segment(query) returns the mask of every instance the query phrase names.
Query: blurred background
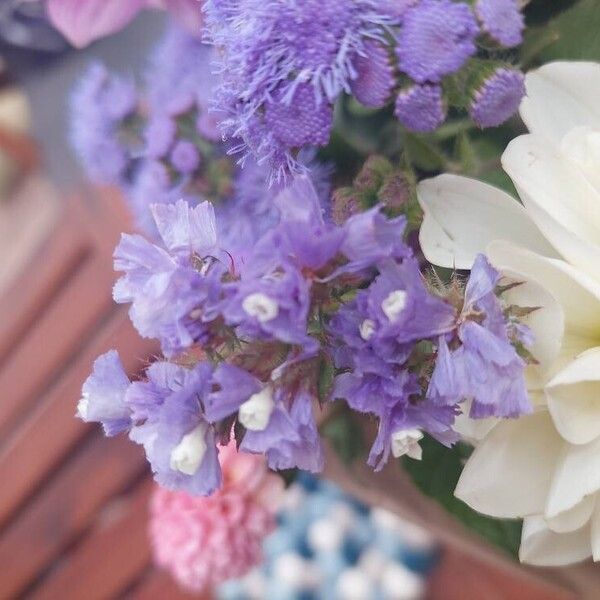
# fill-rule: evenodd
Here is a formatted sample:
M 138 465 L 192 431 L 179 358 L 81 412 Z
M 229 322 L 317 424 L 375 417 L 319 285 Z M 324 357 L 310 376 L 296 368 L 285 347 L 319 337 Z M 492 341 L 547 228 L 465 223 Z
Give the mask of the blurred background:
M 280 527 L 267 541 L 265 566 L 244 580 L 196 597 L 181 591 L 166 574 L 153 567 L 147 533 L 148 505 L 151 483 L 142 453 L 124 439 L 105 440 L 99 430 L 74 419 L 76 403 L 94 358 L 110 348 L 118 349 L 132 377 L 153 357 L 155 345 L 138 337 L 129 322 L 125 308 L 112 304 L 112 251 L 121 232 L 133 229 L 117 191 L 87 185 L 68 144 L 68 92 L 91 59 L 99 58 L 123 73 L 138 73 L 165 24 L 161 15 L 145 13 L 123 32 L 81 51 L 71 50 L 62 38 L 45 24 L 37 2 L 0 1 L 0 482 L 0 599 L 21 598 L 75 599 L 220 597 L 225 598 L 338 598 L 342 600 L 395 599 L 548 599 L 569 597 L 489 558 L 449 545 L 384 508 L 367 493 L 361 502 L 332 485 L 306 480 L 293 484 L 279 520 Z M 383 480 L 388 497 L 401 494 L 395 482 Z M 333 467 L 328 475 L 341 481 L 340 470 Z

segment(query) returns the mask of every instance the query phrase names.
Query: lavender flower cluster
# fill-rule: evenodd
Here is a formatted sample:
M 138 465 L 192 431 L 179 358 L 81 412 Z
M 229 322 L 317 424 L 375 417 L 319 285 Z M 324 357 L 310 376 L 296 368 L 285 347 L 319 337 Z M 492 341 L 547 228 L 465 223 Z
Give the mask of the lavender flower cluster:
M 75 150 L 89 178 L 96 183 L 117 185 L 125 194 L 139 229 L 155 239 L 158 234 L 150 208 L 150 204 L 172 204 L 182 197 L 193 206 L 206 199 L 214 203 L 221 229 L 220 234 L 239 247 L 251 245 L 264 230 L 273 224 L 278 215 L 273 199 L 280 186 L 269 186 L 269 168 L 249 159 L 243 169 L 227 154 L 230 146 L 222 142 L 215 118 L 209 109 L 211 93 L 216 81 L 210 70 L 211 49 L 176 23 L 171 23 L 151 56 L 142 85 L 135 85 L 132 79 L 111 73 L 101 64 L 92 64 L 78 83 L 71 97 L 71 139 Z M 310 168 L 312 180 L 324 198 L 329 192 L 329 170 L 316 162 L 310 148 L 300 151 L 298 161 Z
M 379 470 L 391 455 L 420 457 L 419 442 L 425 431 L 447 445 L 458 439 L 452 424 L 468 398 L 471 417 L 513 417 L 531 410 L 525 390 L 524 371 L 526 360 L 516 349 L 530 342 L 528 332 L 497 296 L 499 275 L 480 255 L 465 286 L 457 280 L 440 290 L 422 275 L 418 259 L 405 240 L 407 221 L 403 215 L 392 217 L 380 204 L 356 213 L 338 225 L 325 218 L 321 201 L 308 177 L 298 176 L 273 199 L 279 217 L 250 247 L 241 251 L 220 235 L 219 219 L 211 202 L 191 206 L 182 199 L 174 204 L 157 203 L 150 207 L 158 234 L 156 244 L 140 235 L 124 235 L 115 251 L 115 268 L 123 274 L 114 287 L 114 300 L 130 304 L 130 318 L 142 336 L 159 339 L 165 357 L 149 366 L 141 380 L 130 382 L 115 350 L 98 358 L 84 388 L 77 414 L 85 421 L 102 423 L 108 436 L 127 431 L 131 440 L 143 446 L 157 481 L 166 487 L 205 496 L 221 486 L 217 444 L 227 444 L 233 433 L 241 451 L 264 454 L 271 469 L 297 468 L 317 472 L 323 468 L 323 448 L 317 424 L 319 412 L 327 411 L 331 403 L 345 401 L 350 409 L 375 416 L 380 426 L 367 462 Z
M 275 180 L 304 169 L 296 157 L 298 149 L 308 145 L 324 146 L 329 140 L 334 120 L 334 102 L 344 92 L 368 107 L 382 108 L 395 96 L 395 116 L 408 130 L 430 133 L 446 120 L 448 106 L 466 110 L 478 127 L 498 126 L 515 112 L 524 93 L 523 74 L 508 64 L 492 60 L 486 50 L 513 48 L 521 43 L 524 24 L 518 0 L 477 0 L 471 4 L 453 0 L 301 0 L 208 0 L 205 4 L 209 40 L 218 48 L 216 67 L 220 77 L 215 103 L 224 135 L 235 141 L 229 149 L 268 165 Z

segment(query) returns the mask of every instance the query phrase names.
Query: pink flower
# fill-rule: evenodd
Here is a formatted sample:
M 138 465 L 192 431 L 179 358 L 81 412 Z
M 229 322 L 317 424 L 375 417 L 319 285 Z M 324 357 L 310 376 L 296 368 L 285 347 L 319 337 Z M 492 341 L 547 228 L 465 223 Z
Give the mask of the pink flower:
M 262 541 L 276 526 L 275 516 L 283 490 L 283 483 L 280 477 L 268 471 L 265 460 L 262 456 L 238 453 L 233 442 L 221 448 L 219 457 L 223 473 L 223 487 L 210 497 L 194 497 L 182 492 L 174 492 L 158 487 L 154 491 L 151 504 L 150 534 L 155 563 L 169 571 L 181 586 L 191 591 L 200 591 L 232 578 L 240 577 L 262 561 Z
M 81 48 L 95 40 L 120 30 L 133 20 L 140 10 L 149 7 L 159 8 L 168 10 L 175 16 L 192 32 L 200 32 L 202 20 L 202 0 L 47 0 L 47 10 L 51 23 L 75 46 Z

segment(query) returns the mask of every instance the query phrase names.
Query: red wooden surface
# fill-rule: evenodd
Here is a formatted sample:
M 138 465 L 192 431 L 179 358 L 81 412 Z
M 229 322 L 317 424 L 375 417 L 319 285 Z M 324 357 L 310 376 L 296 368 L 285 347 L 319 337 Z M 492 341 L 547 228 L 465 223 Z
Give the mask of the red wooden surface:
M 120 351 L 127 372 L 134 377 L 157 350 L 153 342 L 140 338 L 129 322 L 125 307 L 116 306 L 111 300 L 111 288 L 116 276 L 112 268 L 112 252 L 121 232 L 130 228 L 120 198 L 107 190 L 67 201 L 57 225 L 39 242 L 26 269 L 0 298 L 0 535 L 0 598 L 93 599 L 114 598 L 160 586 L 160 598 L 178 598 L 180 593 L 168 578 L 153 572 L 146 532 L 150 480 L 142 451 L 124 437 L 106 440 L 98 429 L 73 418 L 83 382 L 88 375 L 94 358 L 112 347 Z

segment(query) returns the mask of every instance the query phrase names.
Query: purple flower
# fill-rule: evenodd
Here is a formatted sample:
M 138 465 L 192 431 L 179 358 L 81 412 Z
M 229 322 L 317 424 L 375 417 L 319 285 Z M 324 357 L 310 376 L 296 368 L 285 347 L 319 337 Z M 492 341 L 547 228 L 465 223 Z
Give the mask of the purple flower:
M 163 243 L 163 247 L 152 244 L 140 236 L 123 234 L 121 241 L 115 251 L 115 269 L 125 273 L 115 284 L 113 295 L 116 302 L 121 303 L 131 302 L 130 316 L 134 325 L 142 336 L 159 338 L 164 354 L 172 356 L 208 335 L 208 324 L 218 315 L 215 308 L 220 299 L 221 279 L 226 270 L 225 265 L 216 258 L 219 253 L 216 238 L 216 227 L 212 205 L 205 202 L 192 209 L 182 200 L 173 205 L 155 205 L 152 209 L 156 225 Z
M 201 159 L 197 147 L 191 142 L 187 140 L 181 140 L 177 142 L 172 150 L 170 157 L 171 163 L 175 169 L 184 175 L 188 175 L 197 170 L 200 165 Z
M 152 159 L 156 159 L 161 158 L 167 155 L 175 140 L 177 130 L 177 126 L 174 120 L 166 114 L 153 114 L 146 126 L 144 132 L 144 140 L 145 142 L 144 155 Z
M 227 323 L 236 326 L 241 337 L 252 340 L 278 340 L 285 343 L 301 345 L 311 344 L 307 331 L 307 319 L 310 302 L 309 287 L 301 273 L 291 265 L 278 262 L 272 269 L 256 272 L 252 269 L 244 271 L 240 280 L 225 287 L 228 297 L 222 309 L 222 313 Z
M 85 422 L 101 422 L 107 436 L 113 436 L 129 428 L 131 421 L 131 412 L 125 401 L 125 395 L 131 383 L 124 370 L 118 354 L 114 349 L 97 358 L 94 363 L 92 373 L 83 384 L 82 397 L 78 404 L 77 416 Z
M 483 30 L 496 42 L 503 47 L 510 48 L 519 45 L 523 40 L 524 18 L 520 9 L 518 0 L 477 0 L 475 4 L 475 12 L 481 24 Z
M 350 89 L 357 100 L 366 106 L 374 108 L 381 108 L 386 104 L 395 85 L 395 77 L 388 49 L 380 42 L 369 40 L 364 42 L 364 55 L 357 55 L 353 62 L 357 74 L 350 84 Z
M 382 214 L 380 205 L 367 211 L 362 212 L 351 217 L 344 223 L 343 228 L 345 235 L 340 251 L 347 257 L 350 263 L 341 270 L 348 271 L 354 271 L 373 266 L 383 260 L 391 258 L 401 259 L 411 256 L 411 251 L 403 241 L 404 233 L 406 226 L 406 218 L 402 216 L 391 219 Z
M 453 344 L 459 346 L 451 350 L 445 338 L 441 338 L 438 347 L 438 357 L 427 395 L 437 405 L 453 405 L 465 399 L 472 400 L 470 414 L 471 418 L 498 417 L 516 417 L 531 411 L 524 378 L 525 361 L 518 355 L 509 338 L 509 327 L 501 305 L 494 292 L 499 276 L 483 255 L 479 255 L 474 263 L 465 292 L 464 306 L 460 316 L 456 339 Z
M 90 179 L 98 183 L 120 183 L 125 173 L 129 159 L 128 151 L 119 138 L 118 132 L 125 118 L 136 110 L 137 96 L 133 82 L 109 74 L 105 67 L 99 63 L 93 63 L 78 83 L 71 96 L 70 103 L 72 118 L 70 136 L 74 148 Z
M 500 67 L 484 80 L 478 89 L 474 92 L 473 99 L 469 108 L 469 112 L 474 122 L 481 127 L 492 127 L 500 125 L 516 112 L 525 93 L 524 75 L 519 71 L 504 67 Z
M 211 70 L 212 48 L 174 23 L 170 23 L 164 36 L 153 52 L 146 73 L 146 80 L 151 112 L 156 113 L 163 113 L 173 117 L 183 114 L 194 108 L 201 114 L 207 113 L 212 93 L 216 80 Z M 212 132 L 216 135 L 214 126 Z
M 439 407 L 433 406 L 429 403 L 418 403 L 414 405 L 406 403 L 398 403 L 387 411 L 379 420 L 378 434 L 372 446 L 367 463 L 377 471 L 381 470 L 386 463 L 391 452 L 396 458 L 406 454 L 412 458 L 421 459 L 421 450 L 417 443 L 422 437 L 421 431 L 425 431 L 445 445 L 449 446 L 458 441 L 459 437 L 452 429 L 455 417 L 454 407 Z
M 418 132 L 430 132 L 436 130 L 444 121 L 446 117 L 446 107 L 443 99 L 441 86 L 433 84 L 414 84 L 402 90 L 397 96 L 394 113 L 397 118 L 408 130 Z
M 148 383 L 145 389 L 149 392 L 145 410 L 147 417 L 144 422 L 136 425 L 130 430 L 130 439 L 143 446 L 157 482 L 164 487 L 175 490 L 182 490 L 194 495 L 209 495 L 221 485 L 221 475 L 215 433 L 203 415 L 200 400 L 208 394 L 212 370 L 210 363 L 202 362 L 190 369 L 174 365 L 153 367 L 147 371 Z M 134 399 L 136 404 L 145 406 L 141 397 L 145 390 L 137 388 Z
M 285 408 L 282 399 L 278 396 L 283 392 L 276 392 L 274 400 L 275 406 L 270 417 L 267 427 L 261 430 L 251 430 L 247 431 L 240 447 L 241 451 L 265 454 L 270 468 L 278 470 L 297 468 L 314 472 L 319 472 L 323 469 L 324 459 L 323 449 L 313 413 L 311 396 L 306 391 L 299 391 L 292 400 L 292 404 L 289 410 Z
M 354 62 L 356 56 L 366 56 L 365 43 L 370 40 L 380 40 L 385 44 L 384 27 L 393 21 L 373 0 L 359 0 L 352 2 L 306 0 L 300 3 L 281 0 L 209 0 L 205 5 L 209 34 L 220 52 L 219 72 L 222 78 L 217 91 L 216 105 L 223 112 L 222 129 L 228 137 L 242 139 L 235 149 L 245 153 L 253 153 L 259 162 L 267 161 L 277 177 L 301 169 L 290 151 L 303 139 L 320 145 L 328 140 L 331 121 L 331 104 L 342 91 L 350 91 L 350 83 L 358 75 Z M 293 115 L 292 100 L 297 93 L 301 96 L 295 100 L 301 110 L 298 124 L 292 123 Z
M 439 334 L 453 330 L 456 315 L 453 307 L 431 294 L 426 288 L 416 260 L 408 257 L 399 264 L 392 261 L 380 265 L 380 274 L 370 286 L 368 290 L 368 313 L 373 325 L 376 339 L 392 338 L 396 341 L 403 343 L 435 337 Z
M 286 97 L 281 90 L 276 93 L 271 101 L 265 105 L 265 126 L 277 142 L 286 148 L 299 148 L 306 145 L 312 145 L 319 146 L 327 144 L 333 122 L 333 111 L 331 105 L 325 102 L 318 102 L 313 87 L 306 83 L 300 83 L 289 97 Z
M 438 82 L 446 75 L 456 72 L 476 51 L 475 39 L 478 34 L 477 22 L 468 4 L 451 0 L 423 0 L 405 12 L 398 40 L 397 52 L 400 62 L 400 68 L 418 83 Z

